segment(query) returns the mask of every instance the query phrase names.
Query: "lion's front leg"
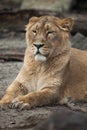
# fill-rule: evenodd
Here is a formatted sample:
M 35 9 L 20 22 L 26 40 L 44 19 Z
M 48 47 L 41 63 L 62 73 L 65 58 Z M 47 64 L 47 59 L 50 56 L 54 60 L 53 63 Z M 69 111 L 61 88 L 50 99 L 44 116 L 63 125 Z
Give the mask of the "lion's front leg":
M 0 109 L 4 109 L 8 107 L 11 102 L 19 95 L 23 95 L 27 93 L 27 89 L 20 83 L 18 81 L 14 81 L 7 89 L 5 94 L 1 100 L 0 101 Z
M 25 109 L 29 109 L 36 106 L 41 106 L 46 105 L 57 102 L 58 98 L 57 93 L 56 95 L 56 90 L 52 88 L 45 88 L 41 90 L 36 92 L 32 92 L 26 95 L 22 96 L 20 96 L 14 99 L 11 106 L 13 108 Z

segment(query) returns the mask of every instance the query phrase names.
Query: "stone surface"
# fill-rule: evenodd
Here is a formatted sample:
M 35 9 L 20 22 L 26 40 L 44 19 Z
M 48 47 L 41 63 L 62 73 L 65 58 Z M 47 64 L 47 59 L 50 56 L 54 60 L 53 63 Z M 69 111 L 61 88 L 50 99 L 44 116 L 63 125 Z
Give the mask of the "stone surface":
M 12 49 L 19 48 L 21 49 L 24 48 L 25 49 L 27 45 L 25 39 L 25 35 L 21 36 L 17 36 L 19 37 L 15 36 L 7 36 L 3 38 L 0 38 L 0 49 L 10 49 L 8 48 Z
M 73 112 L 64 108 L 62 108 L 56 112 L 49 117 L 46 121 L 40 124 L 38 124 L 38 126 L 33 130 L 87 130 L 87 113 L 85 114 L 77 112 Z
M 8 86 L 10 85 L 17 75 L 23 63 L 21 62 L 7 62 L 3 63 L 0 63 L 0 98 L 1 98 L 5 91 Z
M 19 9 L 21 4 L 22 0 L 0 0 L 0 10 L 6 10 L 4 9 L 8 10 L 12 10 Z
M 69 10 L 70 5 L 71 1 L 72 0 L 36 0 L 38 1 L 34 0 L 23 0 L 21 7 L 21 9 L 42 9 L 47 10 L 58 11 L 62 12 L 60 11 L 67 10 L 65 11 Z
M 75 36 L 73 36 L 71 40 L 72 44 L 72 47 L 84 50 L 87 50 L 87 37 L 84 35 L 78 32 Z

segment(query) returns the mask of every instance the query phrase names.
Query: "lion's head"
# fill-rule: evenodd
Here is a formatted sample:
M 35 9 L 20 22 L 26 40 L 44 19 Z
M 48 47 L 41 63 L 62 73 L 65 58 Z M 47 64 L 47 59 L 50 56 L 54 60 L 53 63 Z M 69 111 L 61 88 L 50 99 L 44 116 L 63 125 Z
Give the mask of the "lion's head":
M 70 47 L 69 40 L 69 35 L 68 35 L 72 28 L 73 24 L 73 20 L 71 18 L 61 19 L 58 18 L 53 16 L 44 16 L 40 17 L 32 17 L 29 21 L 29 23 L 26 28 L 26 36 L 27 42 L 29 49 L 30 53 L 34 56 L 36 61 L 46 61 L 48 58 L 53 57 L 61 53 L 66 50 L 66 49 Z

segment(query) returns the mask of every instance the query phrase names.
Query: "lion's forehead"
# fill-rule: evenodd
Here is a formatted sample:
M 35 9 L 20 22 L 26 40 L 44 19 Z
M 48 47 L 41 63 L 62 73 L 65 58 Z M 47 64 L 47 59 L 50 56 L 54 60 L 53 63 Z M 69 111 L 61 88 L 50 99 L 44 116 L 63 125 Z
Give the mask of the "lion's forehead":
M 59 21 L 60 23 L 60 19 L 58 17 L 50 16 L 43 16 L 41 17 L 40 17 L 38 21 L 44 22 L 48 22 L 46 21 L 51 22 Z
M 37 22 L 31 27 L 37 29 L 38 30 L 39 29 L 43 29 L 47 30 L 52 29 L 57 29 L 58 28 L 56 24 L 57 23 L 45 21 L 47 22 L 44 23 L 40 21 L 41 22 Z

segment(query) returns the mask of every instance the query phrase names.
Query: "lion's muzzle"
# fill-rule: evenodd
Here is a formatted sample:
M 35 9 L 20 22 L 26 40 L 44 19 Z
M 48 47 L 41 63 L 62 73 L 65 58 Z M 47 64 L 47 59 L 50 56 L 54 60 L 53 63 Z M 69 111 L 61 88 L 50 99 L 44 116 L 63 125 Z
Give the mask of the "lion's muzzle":
M 44 46 L 44 44 L 38 43 L 40 44 L 34 43 L 33 45 L 38 49 Z
M 38 61 L 46 61 L 46 56 L 43 55 L 41 51 L 41 49 L 44 45 L 45 44 L 38 42 L 36 42 L 33 44 L 35 48 L 34 52 L 35 60 Z

